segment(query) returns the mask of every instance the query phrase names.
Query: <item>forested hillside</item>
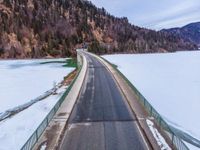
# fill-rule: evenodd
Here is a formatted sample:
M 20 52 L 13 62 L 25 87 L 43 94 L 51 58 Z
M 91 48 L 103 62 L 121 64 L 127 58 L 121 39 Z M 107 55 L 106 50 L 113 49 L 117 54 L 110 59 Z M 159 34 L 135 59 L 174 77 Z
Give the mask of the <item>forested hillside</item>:
M 189 41 L 193 42 L 200 46 L 200 22 L 194 22 L 196 23 L 192 23 L 187 25 L 180 28 L 174 28 L 161 30 L 168 33 L 177 35 L 186 40 Z
M 190 49 L 197 49 L 196 45 L 177 36 L 164 32 L 158 32 L 138 27 L 130 24 L 126 18 L 118 18 L 113 16 L 106 12 L 106 10 L 95 7 L 91 2 L 80 0 L 0 0 L 0 58 L 28 58 L 51 57 L 61 57 L 75 54 L 75 48 L 80 47 L 83 43 L 87 43 L 89 46 L 89 50 L 98 53 L 126 52 L 133 53 L 161 52 Z

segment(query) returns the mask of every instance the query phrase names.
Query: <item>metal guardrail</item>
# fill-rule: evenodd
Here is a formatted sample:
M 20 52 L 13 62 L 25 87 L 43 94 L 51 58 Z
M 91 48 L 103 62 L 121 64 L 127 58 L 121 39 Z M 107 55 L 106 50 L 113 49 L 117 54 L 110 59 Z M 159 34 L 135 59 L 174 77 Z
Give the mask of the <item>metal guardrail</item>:
M 33 133 L 31 136 L 23 146 L 21 149 L 22 150 L 31 150 L 34 146 L 46 128 L 49 124 L 52 119 L 58 110 L 68 94 L 75 82 L 81 70 L 83 65 L 82 64 L 82 63 L 78 67 L 78 72 L 74 79 L 73 80 L 70 84 L 69 86 L 62 96 L 58 101 L 54 107 L 53 107 L 49 113 L 38 127 Z M 83 61 L 82 56 L 81 57 L 81 62 L 84 62 Z
M 147 100 L 137 89 L 117 68 L 117 66 L 111 63 L 105 59 L 101 57 L 101 58 L 113 67 L 121 76 L 127 83 L 132 89 L 135 93 L 139 101 L 144 107 L 150 116 L 154 118 L 157 125 L 164 131 L 171 141 L 171 144 L 173 149 L 184 150 L 189 150 L 189 149 L 183 141 L 175 134 L 167 123 L 161 116 Z

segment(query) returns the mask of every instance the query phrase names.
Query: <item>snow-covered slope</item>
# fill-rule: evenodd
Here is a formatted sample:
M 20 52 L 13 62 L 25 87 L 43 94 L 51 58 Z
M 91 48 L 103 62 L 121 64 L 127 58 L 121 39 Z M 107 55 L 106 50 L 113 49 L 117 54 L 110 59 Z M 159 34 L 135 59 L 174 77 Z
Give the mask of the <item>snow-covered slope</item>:
M 54 84 L 62 81 L 64 76 L 70 73 L 74 68 L 70 68 L 62 67 L 63 64 L 58 63 L 52 64 L 40 64 L 41 62 L 45 62 L 49 60 L 14 60 L 10 61 L 0 61 L 0 113 L 26 103 L 33 99 L 37 98 L 38 96 L 42 95 L 47 91 L 53 88 Z M 0 122 L 0 150 L 17 150 L 21 148 L 43 120 L 59 99 L 67 87 L 63 86 L 58 90 L 56 95 L 49 96 L 49 97 L 32 105 L 32 106 L 9 118 Z
M 200 107 L 200 51 L 195 51 L 193 52 L 183 52 L 163 54 L 141 54 L 135 55 L 112 55 L 102 56 L 111 62 L 117 65 L 119 70 L 131 81 L 146 98 L 161 115 L 171 124 L 185 131 L 200 140 L 200 123 L 199 118 L 200 110 L 199 105 Z

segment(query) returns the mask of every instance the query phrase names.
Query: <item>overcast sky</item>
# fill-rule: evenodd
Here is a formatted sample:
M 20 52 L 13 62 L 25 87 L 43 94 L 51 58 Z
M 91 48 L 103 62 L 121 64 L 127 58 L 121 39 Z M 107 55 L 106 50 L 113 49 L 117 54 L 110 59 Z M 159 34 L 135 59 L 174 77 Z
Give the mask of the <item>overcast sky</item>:
M 200 21 L 200 0 L 90 0 L 98 7 L 103 7 L 111 14 L 120 17 L 126 16 L 132 24 L 138 25 L 140 26 L 158 30 L 165 28 L 178 27 L 180 27 L 192 22 L 196 22 Z

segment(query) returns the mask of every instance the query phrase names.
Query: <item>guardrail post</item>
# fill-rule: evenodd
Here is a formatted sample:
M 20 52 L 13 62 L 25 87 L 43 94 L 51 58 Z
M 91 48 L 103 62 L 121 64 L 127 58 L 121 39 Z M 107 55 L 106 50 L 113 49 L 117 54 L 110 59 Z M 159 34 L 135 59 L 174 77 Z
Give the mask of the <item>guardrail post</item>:
M 46 117 L 45 121 L 46 119 L 46 125 L 47 127 L 49 120 L 48 122 L 48 117 Z
M 146 100 L 144 100 L 144 106 L 146 106 Z
M 56 112 L 56 107 L 54 105 L 53 111 L 54 109 L 54 115 Z
M 152 117 L 152 107 L 149 108 L 151 108 L 150 110 L 150 114 Z
M 36 135 L 36 140 L 37 142 L 39 137 L 38 136 L 38 131 L 37 129 L 35 133 Z
M 172 148 L 174 148 L 174 134 L 172 132 Z
M 159 117 L 159 124 L 161 127 L 161 117 Z

